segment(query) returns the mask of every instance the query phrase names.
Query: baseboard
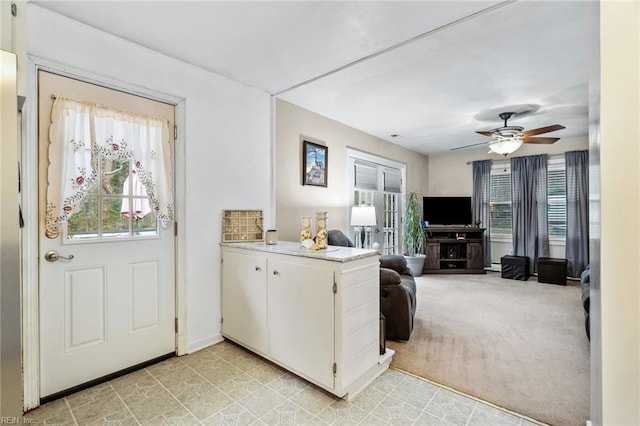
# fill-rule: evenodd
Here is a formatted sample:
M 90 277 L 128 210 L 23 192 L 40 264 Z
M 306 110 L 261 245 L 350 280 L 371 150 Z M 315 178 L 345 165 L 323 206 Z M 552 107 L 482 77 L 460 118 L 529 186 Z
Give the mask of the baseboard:
M 501 264 L 499 263 L 492 263 L 490 266 L 486 267 L 485 266 L 485 271 L 501 272 Z
M 385 354 L 379 356 L 378 364 L 372 367 L 369 371 L 364 374 L 351 385 L 349 390 L 343 398 L 348 401 L 351 401 L 372 383 L 378 377 L 384 373 L 390 366 L 395 351 L 387 347 Z
M 216 333 L 218 334 L 201 339 L 188 343 L 188 353 L 192 353 L 210 346 L 223 341 L 224 339 L 220 333 Z

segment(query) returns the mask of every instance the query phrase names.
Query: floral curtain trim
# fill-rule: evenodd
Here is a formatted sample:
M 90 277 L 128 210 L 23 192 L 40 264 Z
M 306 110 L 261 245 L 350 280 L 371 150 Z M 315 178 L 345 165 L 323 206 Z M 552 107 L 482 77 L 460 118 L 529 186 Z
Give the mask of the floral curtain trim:
M 49 130 L 50 138 L 46 219 L 46 235 L 53 238 L 58 235 L 60 224 L 66 222 L 72 213 L 76 211 L 89 190 L 97 180 L 97 165 L 100 158 L 123 161 L 132 160 L 140 182 L 148 194 L 152 210 L 165 227 L 175 220 L 172 187 L 172 164 L 167 121 L 162 118 L 146 116 L 104 107 L 99 105 L 58 96 L 52 108 L 52 123 Z

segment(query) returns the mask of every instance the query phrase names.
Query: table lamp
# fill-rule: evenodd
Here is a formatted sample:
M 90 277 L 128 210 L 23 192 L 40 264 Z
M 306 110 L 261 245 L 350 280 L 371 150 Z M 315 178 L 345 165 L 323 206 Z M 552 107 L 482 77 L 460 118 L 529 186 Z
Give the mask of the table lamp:
M 361 227 L 360 235 L 361 243 L 361 247 L 365 248 L 364 247 L 365 237 L 365 228 L 368 226 L 375 226 L 377 222 L 376 223 L 376 218 L 375 207 L 371 206 L 362 205 L 362 206 L 352 206 L 351 217 L 350 222 L 351 226 L 357 227 Z

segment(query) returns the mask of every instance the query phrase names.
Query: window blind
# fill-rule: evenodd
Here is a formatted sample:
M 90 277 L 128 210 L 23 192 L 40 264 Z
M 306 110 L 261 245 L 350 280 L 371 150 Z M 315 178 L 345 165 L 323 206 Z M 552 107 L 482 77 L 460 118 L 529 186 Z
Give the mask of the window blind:
M 369 190 L 378 190 L 377 173 L 377 166 L 374 164 L 361 161 L 358 161 L 354 163 L 355 170 L 354 177 L 354 187 L 358 189 Z
M 496 162 L 492 166 L 490 185 L 490 193 L 491 235 L 499 237 L 511 237 L 511 223 L 512 219 L 511 208 L 511 175 L 510 164 L 503 162 Z M 549 158 L 548 163 L 547 183 L 549 236 L 555 239 L 563 239 L 566 234 L 566 176 L 564 156 L 554 156 Z
M 560 158 L 553 158 L 549 159 L 548 168 L 547 184 L 548 200 L 548 212 L 549 234 L 550 238 L 564 238 L 566 234 L 566 174 L 564 157 Z
M 401 191 L 401 176 L 399 172 L 390 170 L 386 170 L 383 172 L 384 190 L 385 192 L 400 193 Z

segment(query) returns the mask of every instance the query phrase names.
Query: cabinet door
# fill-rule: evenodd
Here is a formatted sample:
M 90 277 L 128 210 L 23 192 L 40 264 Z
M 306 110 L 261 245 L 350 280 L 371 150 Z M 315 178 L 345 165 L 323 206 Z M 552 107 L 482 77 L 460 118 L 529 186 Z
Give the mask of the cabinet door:
M 222 334 L 262 354 L 267 354 L 267 312 L 266 279 L 267 264 L 266 257 L 252 254 L 240 254 L 235 252 L 223 251 L 222 278 Z
M 270 258 L 268 271 L 269 343 L 271 357 L 299 374 L 305 376 L 330 389 L 334 388 L 333 365 L 334 361 L 334 311 L 333 270 L 309 265 L 301 261 L 294 263 Z
M 484 269 L 484 259 L 482 243 L 479 242 L 467 243 L 467 269 Z
M 427 243 L 426 248 L 426 257 L 425 261 L 424 270 L 435 270 L 440 269 L 440 243 L 436 242 L 431 243 Z

